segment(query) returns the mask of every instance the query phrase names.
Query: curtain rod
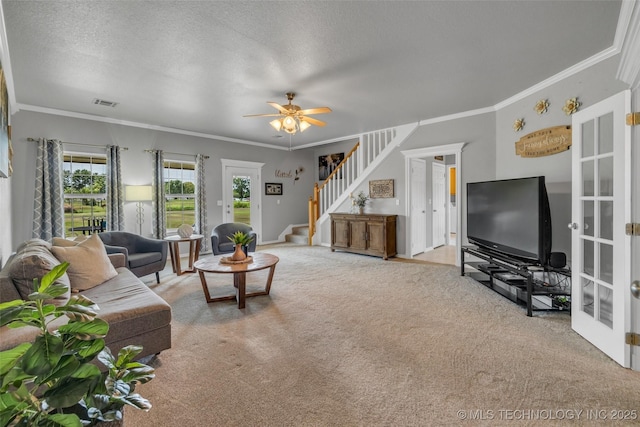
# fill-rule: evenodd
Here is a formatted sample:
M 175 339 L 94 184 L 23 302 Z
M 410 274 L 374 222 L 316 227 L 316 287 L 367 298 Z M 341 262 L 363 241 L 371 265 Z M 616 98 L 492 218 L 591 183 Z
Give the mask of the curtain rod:
M 105 148 L 108 146 L 104 145 L 93 144 L 83 143 L 78 143 L 62 141 L 63 144 L 76 145 L 83 146 L 100 147 Z M 35 139 L 30 137 L 26 139 L 28 141 L 32 142 L 36 142 L 40 139 Z M 128 150 L 128 147 L 120 147 L 122 151 L 123 150 Z
M 189 154 L 173 152 L 170 152 L 162 150 L 164 154 L 165 153 L 167 154 L 180 155 L 191 156 L 194 154 Z M 159 150 L 150 149 L 146 149 L 143 151 L 151 153 L 159 151 Z M 203 156 L 205 159 L 209 159 L 211 157 L 207 155 L 203 155 Z

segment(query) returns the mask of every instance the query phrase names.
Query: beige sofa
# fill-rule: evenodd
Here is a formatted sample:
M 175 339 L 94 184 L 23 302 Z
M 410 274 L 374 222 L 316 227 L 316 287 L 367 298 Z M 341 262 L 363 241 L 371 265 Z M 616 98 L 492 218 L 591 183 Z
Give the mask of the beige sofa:
M 109 332 L 104 341 L 114 354 L 121 348 L 127 345 L 143 345 L 143 351 L 138 357 L 156 354 L 171 347 L 171 306 L 160 297 L 129 270 L 125 266 L 125 257 L 121 254 L 107 255 L 102 242 L 97 243 L 97 236 L 79 244 L 75 242 L 54 245 L 41 239 L 32 239 L 22 244 L 0 272 L 0 303 L 25 298 L 33 287 L 33 278 L 41 278 L 46 272 L 63 261 L 69 261 L 69 268 L 59 281 L 69 286 L 72 292 L 78 292 L 90 299 L 99 306 L 98 317 L 109 323 Z M 14 329 L 3 326 L 0 330 L 0 351 L 6 350 L 24 342 L 31 342 L 38 334 L 38 329 L 26 326 Z M 50 329 L 54 329 L 67 322 L 67 318 L 63 316 L 50 323 Z M 53 303 L 63 305 L 71 293 L 56 299 Z

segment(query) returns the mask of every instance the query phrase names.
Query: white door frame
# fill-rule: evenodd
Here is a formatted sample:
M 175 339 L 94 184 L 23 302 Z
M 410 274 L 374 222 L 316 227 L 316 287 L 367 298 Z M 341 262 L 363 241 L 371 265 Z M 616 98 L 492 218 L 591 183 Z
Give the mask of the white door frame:
M 410 158 L 421 158 L 439 155 L 455 155 L 455 163 L 457 167 L 456 186 L 456 194 L 461 196 L 463 170 L 462 159 L 462 151 L 467 142 L 456 143 L 401 151 L 405 158 L 405 181 L 407 184 L 405 187 L 405 212 L 409 214 L 411 205 L 411 189 Z M 461 212 L 460 205 L 458 202 L 457 216 L 456 220 L 458 233 L 456 233 L 456 265 L 460 267 L 461 259 Z M 410 220 L 406 221 L 406 236 L 407 248 L 405 248 L 405 253 L 410 254 L 412 234 Z
M 446 245 L 452 245 L 451 237 L 452 232 L 453 233 L 451 210 L 452 210 L 451 199 L 451 169 L 457 169 L 455 165 L 448 164 L 446 168 L 446 182 L 445 180 L 446 188 L 446 220 L 447 234 Z
M 226 217 L 225 208 L 228 204 L 232 204 L 234 200 L 229 200 L 228 192 L 227 190 L 231 184 L 228 179 L 228 172 L 232 169 L 239 168 L 252 169 L 255 171 L 257 178 L 255 186 L 252 179 L 251 196 L 252 210 L 254 207 L 254 202 L 257 202 L 256 209 L 257 214 L 251 216 L 252 227 L 257 234 L 256 244 L 262 244 L 262 212 L 261 208 L 262 204 L 262 194 L 261 190 L 262 186 L 261 171 L 264 163 L 225 159 L 221 159 L 222 167 L 222 217 L 224 222 Z
M 432 204 L 431 202 L 432 214 L 431 216 L 432 220 L 432 247 L 435 248 L 442 246 L 447 245 L 448 239 L 446 236 L 446 221 L 446 185 L 445 181 L 446 175 L 446 166 L 444 163 L 432 162 L 432 171 L 431 175 L 432 179 L 431 185 L 432 189 Z M 441 180 L 437 185 L 435 180 L 436 174 Z M 437 198 L 440 203 L 440 206 L 436 206 Z M 436 226 L 437 222 L 440 225 L 436 231 Z
M 426 242 L 426 226 L 427 228 L 426 213 L 427 208 L 426 197 L 426 188 L 419 189 L 412 185 L 412 196 L 413 200 L 418 199 L 417 203 L 412 203 L 409 213 L 410 217 L 408 220 L 412 223 L 411 227 L 417 230 L 420 225 L 422 228 L 422 233 L 417 231 L 412 233 L 413 239 L 409 242 L 410 246 L 409 256 L 413 256 L 425 252 L 427 247 Z M 416 158 L 412 158 L 408 160 L 410 161 L 411 182 L 414 182 L 413 172 L 419 167 L 423 175 L 424 187 L 426 187 L 426 160 Z M 417 198 L 421 195 L 421 201 Z M 422 202 L 421 206 L 417 205 Z

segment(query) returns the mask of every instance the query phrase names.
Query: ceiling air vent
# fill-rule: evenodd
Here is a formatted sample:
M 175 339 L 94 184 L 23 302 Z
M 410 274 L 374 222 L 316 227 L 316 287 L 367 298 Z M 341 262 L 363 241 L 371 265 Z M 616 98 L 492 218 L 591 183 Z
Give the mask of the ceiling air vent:
M 101 99 L 96 99 L 98 98 L 94 99 L 93 99 L 92 103 L 96 105 L 111 107 L 115 107 L 119 104 L 117 102 L 109 101 Z

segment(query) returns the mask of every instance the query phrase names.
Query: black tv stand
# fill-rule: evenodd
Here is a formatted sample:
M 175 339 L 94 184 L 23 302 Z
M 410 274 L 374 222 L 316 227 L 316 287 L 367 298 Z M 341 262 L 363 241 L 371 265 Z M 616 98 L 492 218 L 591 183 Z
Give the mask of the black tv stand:
M 530 263 L 479 247 L 471 246 L 462 246 L 461 251 L 461 275 L 465 276 L 465 265 L 474 269 L 466 274 L 491 289 L 517 303 L 526 306 L 527 316 L 531 317 L 534 311 L 570 311 L 571 282 L 570 284 L 571 273 L 569 269 L 559 269 Z M 474 256 L 476 260 L 466 259 Z

